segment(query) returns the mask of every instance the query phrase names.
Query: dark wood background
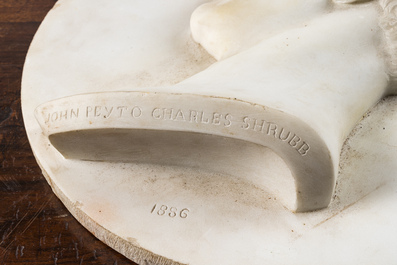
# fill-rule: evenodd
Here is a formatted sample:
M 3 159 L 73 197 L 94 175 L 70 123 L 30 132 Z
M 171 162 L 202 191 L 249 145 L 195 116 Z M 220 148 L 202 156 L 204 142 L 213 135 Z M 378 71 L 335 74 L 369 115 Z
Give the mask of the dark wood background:
M 0 264 L 109 264 L 114 265 L 135 264 L 105 245 L 92 235 L 76 221 L 54 194 L 42 175 L 32 153 L 26 136 L 21 113 L 20 88 L 23 65 L 29 45 L 37 29 L 46 14 L 56 2 L 55 0 L 0 0 Z

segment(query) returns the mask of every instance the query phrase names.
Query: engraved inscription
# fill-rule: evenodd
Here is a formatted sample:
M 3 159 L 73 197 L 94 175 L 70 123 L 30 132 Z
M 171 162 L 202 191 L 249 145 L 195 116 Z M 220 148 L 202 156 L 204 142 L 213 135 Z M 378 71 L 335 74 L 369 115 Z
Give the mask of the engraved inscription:
M 87 106 L 85 109 L 85 117 L 88 118 L 103 118 L 107 119 L 111 117 L 114 118 L 129 117 L 138 118 L 142 116 L 142 108 L 138 106 L 101 106 L 97 105 L 99 106 Z
M 62 121 L 68 120 L 72 120 L 79 117 L 80 108 L 74 108 L 72 109 L 68 109 L 60 111 L 49 113 L 45 116 L 45 123 L 47 124 L 51 122 Z
M 287 145 L 297 151 L 300 156 L 305 156 L 309 153 L 311 148 L 309 144 L 305 141 L 303 137 L 285 126 L 281 126 L 275 122 L 264 119 L 260 119 L 245 115 L 241 113 L 223 113 L 215 111 L 207 111 L 189 108 L 155 107 L 150 108 L 146 107 L 145 108 L 135 105 L 101 105 L 91 105 L 83 106 L 43 113 L 44 121 L 46 125 L 53 123 L 68 122 L 72 122 L 77 119 L 88 119 L 91 125 L 94 119 L 99 121 L 100 119 L 105 120 L 115 121 L 119 119 L 127 119 L 131 120 L 138 119 L 146 119 L 149 123 L 169 122 L 183 123 L 190 127 L 198 128 L 200 124 L 220 129 L 225 128 L 230 129 L 222 131 L 231 134 L 238 134 L 238 131 L 244 131 L 257 133 L 267 137 L 267 140 L 278 141 Z
M 151 210 L 151 214 L 155 214 L 159 216 L 167 216 L 171 218 L 175 218 L 175 217 L 184 219 L 187 218 L 190 211 L 188 208 L 185 208 L 181 210 L 179 210 L 175 207 L 170 207 L 166 205 L 162 205 L 158 206 L 156 203 L 152 208 Z
M 208 113 L 203 111 L 193 110 L 185 111 L 181 109 L 167 108 L 157 108 L 157 107 L 152 110 L 151 116 L 156 120 L 164 120 L 186 122 L 194 123 L 209 124 L 219 126 L 230 127 L 232 123 L 232 115 L 228 113 L 224 114 L 216 112 Z
M 59 111 L 55 111 L 44 115 L 45 119 L 44 120 L 45 124 L 67 121 L 67 120 L 72 121 L 73 119 L 84 118 L 103 118 L 105 119 L 126 117 L 139 118 L 142 116 L 143 112 L 141 107 L 137 106 L 106 106 L 97 105 L 93 106 L 87 106 L 84 108 L 73 108 Z
M 278 140 L 286 143 L 297 151 L 301 156 L 306 156 L 310 148 L 309 144 L 302 140 L 303 139 L 291 131 L 284 128 L 280 126 L 275 123 L 264 120 L 259 120 L 245 116 L 243 119 L 243 123 L 240 128 L 244 130 L 251 130 L 269 136 Z

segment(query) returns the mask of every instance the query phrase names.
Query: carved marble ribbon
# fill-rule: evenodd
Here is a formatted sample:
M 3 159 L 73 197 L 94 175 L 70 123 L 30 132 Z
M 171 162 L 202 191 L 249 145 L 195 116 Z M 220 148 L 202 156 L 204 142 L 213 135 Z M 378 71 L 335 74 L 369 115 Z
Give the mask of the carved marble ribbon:
M 65 158 L 86 160 L 135 162 L 145 160 L 150 160 L 173 164 L 172 159 L 164 159 L 162 155 L 156 155 L 156 149 L 159 144 L 150 134 L 152 130 L 166 135 L 175 132 L 186 132 L 221 136 L 251 142 L 271 148 L 286 162 L 296 182 L 296 199 L 295 211 L 308 211 L 326 207 L 330 202 L 335 183 L 335 171 L 338 161 L 333 161 L 327 145 L 310 126 L 293 116 L 274 109 L 233 99 L 195 95 L 160 93 L 126 92 L 107 92 L 72 96 L 45 103 L 36 109 L 36 117 L 44 133 Z M 140 151 L 144 148 L 151 150 L 148 156 Z M 173 148 L 178 148 L 178 140 Z M 189 148 L 189 146 L 180 146 L 179 148 Z M 142 146 L 142 140 L 147 144 Z M 145 139 L 146 134 L 149 139 Z

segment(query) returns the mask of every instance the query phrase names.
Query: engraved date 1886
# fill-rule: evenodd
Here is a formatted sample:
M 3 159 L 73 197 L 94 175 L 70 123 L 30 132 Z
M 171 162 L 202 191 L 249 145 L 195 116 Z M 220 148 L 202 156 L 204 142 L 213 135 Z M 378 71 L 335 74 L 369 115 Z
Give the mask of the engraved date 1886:
M 181 210 L 179 210 L 175 207 L 170 207 L 166 205 L 163 205 L 159 206 L 156 204 L 152 207 L 151 214 L 156 214 L 160 216 L 169 216 L 170 218 L 174 218 L 176 217 L 184 219 L 188 217 L 188 213 L 191 211 L 187 208 L 185 208 Z

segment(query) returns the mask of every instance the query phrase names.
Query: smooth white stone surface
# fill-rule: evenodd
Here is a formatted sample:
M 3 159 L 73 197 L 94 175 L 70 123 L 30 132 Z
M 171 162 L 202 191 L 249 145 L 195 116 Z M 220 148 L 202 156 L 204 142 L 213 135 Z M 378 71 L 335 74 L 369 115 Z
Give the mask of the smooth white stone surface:
M 211 1 L 198 7 L 193 13 L 191 19 L 191 29 L 194 40 L 199 43 L 213 56 L 218 60 L 225 59 L 257 44 L 264 39 L 271 37 L 283 31 L 293 28 L 304 27 L 308 21 L 320 15 L 323 15 L 330 11 L 330 1 L 324 0 L 282 0 L 276 1 L 246 0 L 219 0 L 215 1 Z
M 22 101 L 25 124 L 32 148 L 44 174 L 56 193 L 78 220 L 99 238 L 131 259 L 143 264 L 265 264 L 392 264 L 397 261 L 391 246 L 395 245 L 396 200 L 397 118 L 394 97 L 382 102 L 357 126 L 363 114 L 390 92 L 387 64 L 383 60 L 380 39 L 382 32 L 378 26 L 378 9 L 374 2 L 334 8 L 330 3 L 319 2 L 304 11 L 306 21 L 293 27 L 302 18 L 283 23 L 264 22 L 270 29 L 271 34 L 257 35 L 258 39 L 238 44 L 235 55 L 225 53 L 215 60 L 190 37 L 190 26 L 206 1 L 147 1 L 65 0 L 58 2 L 39 29 L 26 59 L 22 87 Z M 311 140 L 314 155 L 323 165 L 304 158 L 288 144 L 262 139 L 254 131 L 244 132 L 244 115 L 252 115 L 258 119 L 264 117 L 277 124 L 292 124 L 292 129 Z M 213 124 L 178 122 L 177 117 L 167 120 L 163 111 L 160 123 L 153 123 L 153 110 L 168 108 L 169 104 L 184 113 L 193 109 L 209 113 Z M 292 213 L 289 209 L 306 210 L 313 206 L 308 199 L 299 209 L 305 195 L 318 191 L 322 182 L 326 188 L 319 198 L 329 198 L 333 194 L 333 201 L 327 209 L 310 213 Z M 314 188 L 297 177 L 296 170 L 323 170 L 330 183 L 320 181 Z M 232 34 L 239 36 L 249 24 L 242 23 Z M 116 109 L 130 115 L 113 119 Z M 304 196 L 299 198 L 299 185 L 308 187 Z M 61 111 L 69 110 L 69 119 L 61 120 Z M 80 119 L 72 120 L 72 110 L 78 109 Z M 132 109 L 142 103 L 142 116 Z M 282 2 L 280 6 L 280 17 L 288 17 L 291 12 L 281 13 Z M 223 114 L 218 124 L 214 112 Z M 130 118 L 138 118 L 148 116 L 132 124 Z M 227 127 L 230 121 L 240 130 Z M 167 211 L 162 215 L 161 206 L 167 205 Z M 222 47 L 229 43 L 216 42 Z M 353 134 L 346 140 L 354 127 Z

